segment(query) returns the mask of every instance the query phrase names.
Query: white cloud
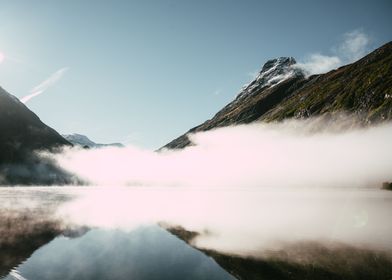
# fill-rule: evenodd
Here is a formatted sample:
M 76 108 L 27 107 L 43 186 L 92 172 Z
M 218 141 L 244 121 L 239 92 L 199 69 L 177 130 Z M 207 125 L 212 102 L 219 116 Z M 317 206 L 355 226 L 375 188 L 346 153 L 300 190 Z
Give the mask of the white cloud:
M 338 51 L 348 62 L 352 62 L 359 59 L 360 58 L 366 54 L 368 50 L 369 39 L 368 35 L 359 30 L 354 30 L 354 31 L 344 34 L 344 39 L 343 43 L 339 46 Z
M 54 73 L 48 78 L 30 91 L 30 94 L 19 99 L 23 104 L 27 102 L 31 99 L 41 94 L 47 90 L 49 88 L 59 81 L 68 70 L 70 68 L 64 67 L 66 68 L 62 68 Z
M 340 58 L 336 56 L 328 56 L 320 54 L 316 53 L 318 54 L 313 54 L 308 57 L 303 63 L 297 63 L 297 67 L 301 68 L 302 69 L 307 73 L 309 74 L 324 73 L 336 68 L 343 64 Z
M 308 75 L 325 73 L 329 71 L 337 68 L 345 64 L 351 63 L 357 60 L 367 54 L 369 50 L 369 44 L 370 40 L 368 35 L 363 32 L 359 30 L 354 30 L 343 35 L 343 40 L 338 46 L 333 48 L 336 54 L 332 56 L 322 54 L 318 53 L 311 54 L 302 62 L 297 63 L 297 66 L 305 71 Z
M 222 92 L 222 90 L 220 89 L 216 89 L 213 93 L 213 95 L 220 95 Z

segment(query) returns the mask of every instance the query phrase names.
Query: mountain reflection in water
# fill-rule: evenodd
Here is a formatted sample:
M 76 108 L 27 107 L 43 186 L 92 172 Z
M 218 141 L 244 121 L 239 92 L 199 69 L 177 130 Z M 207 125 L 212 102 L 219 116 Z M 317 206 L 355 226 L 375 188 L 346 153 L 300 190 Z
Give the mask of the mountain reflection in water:
M 179 239 L 158 226 L 139 228 L 130 232 L 126 232 L 119 230 L 92 229 L 80 237 L 72 238 L 59 236 L 33 253 L 30 258 L 17 267 L 13 274 L 18 274 L 27 279 L 62 279 L 66 280 L 109 279 L 234 279 L 211 259 L 198 250 L 194 249 Z M 12 274 L 2 279 L 11 280 L 15 279 Z
M 375 189 L 243 189 L 123 188 L 63 187 L 0 188 L 0 280 L 91 279 L 227 279 L 353 279 L 392 279 L 392 238 L 392 228 L 388 219 L 392 204 L 392 193 Z

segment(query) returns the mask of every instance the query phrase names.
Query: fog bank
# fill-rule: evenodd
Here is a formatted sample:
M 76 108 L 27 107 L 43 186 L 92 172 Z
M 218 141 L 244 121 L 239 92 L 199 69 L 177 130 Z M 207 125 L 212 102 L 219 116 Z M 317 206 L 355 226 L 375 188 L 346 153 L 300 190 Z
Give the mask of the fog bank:
M 327 122 L 321 119 L 299 121 L 295 120 L 277 124 L 256 124 L 227 127 L 190 135 L 191 140 L 195 145 L 181 150 L 154 152 L 140 149 L 130 146 L 123 148 L 109 148 L 90 150 L 69 149 L 58 155 L 54 156 L 57 164 L 66 170 L 95 185 L 171 186 L 216 187 L 222 188 L 229 187 L 356 187 L 379 186 L 384 181 L 392 180 L 392 150 L 389 145 L 392 141 L 392 123 L 366 128 L 354 128 L 351 121 L 343 119 L 337 122 Z
M 234 253 L 250 255 L 269 250 L 278 250 L 299 242 L 320 242 L 328 247 L 340 244 L 382 250 L 392 251 L 392 228 L 388 222 L 392 207 L 392 192 L 380 190 L 381 183 L 392 179 L 392 123 L 364 128 L 355 127 L 355 120 L 342 118 L 339 122 L 323 119 L 298 120 L 272 124 L 254 124 L 222 128 L 189 136 L 195 145 L 182 150 L 154 152 L 142 150 L 134 147 L 91 150 L 67 150 L 55 158 L 61 167 L 94 184 L 109 186 L 105 188 L 87 188 L 84 195 L 62 207 L 57 214 L 65 221 L 82 225 L 127 229 L 147 224 L 165 223 L 202 233 L 194 242 L 199 247 Z

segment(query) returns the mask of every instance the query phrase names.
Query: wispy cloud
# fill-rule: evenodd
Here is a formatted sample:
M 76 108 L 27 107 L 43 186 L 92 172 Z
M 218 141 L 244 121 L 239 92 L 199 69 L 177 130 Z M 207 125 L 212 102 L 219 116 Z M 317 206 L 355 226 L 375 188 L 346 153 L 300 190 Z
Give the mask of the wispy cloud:
M 308 56 L 308 57 L 305 61 L 301 63 L 297 63 L 297 66 L 302 69 L 307 73 L 310 75 L 312 74 L 323 73 L 327 72 L 333 69 L 335 69 L 341 65 L 342 65 L 342 62 L 340 58 L 336 56 L 328 56 L 317 53 L 316 53 Z
M 297 66 L 305 71 L 308 75 L 324 73 L 337 68 L 345 64 L 351 63 L 357 60 L 366 54 L 369 50 L 369 43 L 370 41 L 369 36 L 360 30 L 354 30 L 343 35 L 343 39 L 341 43 L 336 47 L 332 48 L 336 55 L 326 55 L 318 53 L 314 53 L 309 55 L 303 62 L 297 63 Z
M 344 34 L 344 41 L 339 47 L 338 51 L 343 58 L 350 62 L 352 62 L 360 58 L 366 54 L 368 50 L 369 40 L 370 42 L 368 35 L 359 30 L 354 30 L 354 31 Z
M 68 70 L 70 68 L 65 67 L 60 69 L 54 73 L 52 75 L 30 91 L 30 94 L 19 99 L 23 104 L 27 102 L 31 99 L 41 94 L 47 90 L 49 88 L 59 81 Z
M 220 89 L 216 89 L 213 93 L 213 95 L 220 95 L 222 92 L 222 90 Z

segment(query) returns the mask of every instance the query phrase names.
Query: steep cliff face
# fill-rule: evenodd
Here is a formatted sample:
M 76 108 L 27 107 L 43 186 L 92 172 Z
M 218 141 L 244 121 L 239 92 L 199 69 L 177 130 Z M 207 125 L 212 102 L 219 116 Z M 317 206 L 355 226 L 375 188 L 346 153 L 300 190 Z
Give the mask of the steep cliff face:
M 36 155 L 35 151 L 45 150 L 54 152 L 58 148 L 62 146 L 72 146 L 72 144 L 65 139 L 53 129 L 44 124 L 37 116 L 15 97 L 0 88 L 0 185 L 13 185 L 17 184 L 28 185 L 56 185 L 83 183 L 73 175 L 63 170 L 49 157 L 44 158 Z
M 364 124 L 388 120 L 392 119 L 392 41 L 356 62 L 324 74 L 305 77 L 304 73 L 297 67 L 294 58 L 284 57 L 268 61 L 254 80 L 243 88 L 234 100 L 222 109 L 211 119 L 198 126 L 191 129 L 185 134 L 167 144 L 162 148 L 176 149 L 185 147 L 191 144 L 186 134 L 231 125 L 247 123 L 258 121 L 279 121 L 289 118 L 304 118 L 329 114 L 342 113 L 354 115 Z
M 4 89 L 0 88 L 0 164 L 5 163 L 13 163 L 23 161 L 33 150 L 50 149 L 64 145 L 72 145 L 53 129 L 46 125 L 31 111 L 22 103 L 18 99 L 7 92 Z

